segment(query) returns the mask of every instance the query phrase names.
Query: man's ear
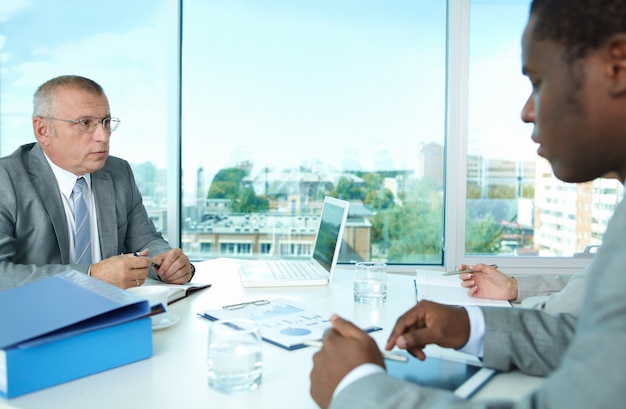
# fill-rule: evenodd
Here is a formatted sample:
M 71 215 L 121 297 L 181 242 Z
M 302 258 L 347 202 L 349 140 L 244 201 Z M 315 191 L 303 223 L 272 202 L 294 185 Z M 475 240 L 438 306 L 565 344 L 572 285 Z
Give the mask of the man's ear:
M 611 82 L 609 90 L 612 96 L 626 95 L 626 34 L 617 34 L 610 39 L 608 43 L 609 59 L 607 67 L 607 74 Z
M 33 117 L 32 122 L 33 126 L 33 130 L 36 138 L 40 145 L 47 146 L 49 143 L 50 134 L 50 130 L 47 123 L 43 118 L 39 117 Z

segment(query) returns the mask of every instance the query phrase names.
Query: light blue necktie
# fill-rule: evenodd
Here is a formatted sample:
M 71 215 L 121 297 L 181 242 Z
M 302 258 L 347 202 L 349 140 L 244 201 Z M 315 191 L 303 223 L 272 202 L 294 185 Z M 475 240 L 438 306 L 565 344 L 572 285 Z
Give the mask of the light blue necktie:
M 77 180 L 72 193 L 72 197 L 74 204 L 75 232 L 75 239 L 74 243 L 75 253 L 75 264 L 91 264 L 92 262 L 91 240 L 90 225 L 88 210 L 83 195 L 83 191 L 86 181 L 82 177 Z

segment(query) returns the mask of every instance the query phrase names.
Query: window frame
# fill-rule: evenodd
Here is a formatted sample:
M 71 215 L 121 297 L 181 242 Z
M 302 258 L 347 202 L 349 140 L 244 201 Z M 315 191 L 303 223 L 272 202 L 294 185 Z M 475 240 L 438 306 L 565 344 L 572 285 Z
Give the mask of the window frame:
M 466 196 L 467 170 L 468 133 L 470 26 L 470 12 L 471 0 L 448 0 L 447 55 L 446 142 L 445 174 L 444 247 L 444 270 L 450 270 L 461 264 L 496 264 L 501 269 L 509 274 L 573 274 L 590 264 L 591 258 L 526 256 L 508 257 L 471 256 L 465 254 L 465 235 L 467 201 Z M 519 101 L 520 111 L 524 101 Z

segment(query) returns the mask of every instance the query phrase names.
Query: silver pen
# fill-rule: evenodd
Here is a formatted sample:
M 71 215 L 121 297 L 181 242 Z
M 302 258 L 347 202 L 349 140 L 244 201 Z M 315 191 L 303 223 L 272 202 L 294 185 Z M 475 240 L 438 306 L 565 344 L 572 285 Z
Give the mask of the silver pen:
M 408 357 L 405 355 L 399 354 L 384 350 L 380 350 L 381 353 L 384 359 L 386 359 L 401 362 L 408 362 Z M 323 344 L 322 341 L 313 340 L 309 340 L 302 343 L 306 345 L 314 347 L 321 348 Z
M 471 269 L 463 269 L 465 270 L 460 270 L 445 272 L 443 274 L 444 276 L 460 274 L 465 273 L 470 273 L 474 271 Z M 492 264 L 488 266 L 495 268 L 499 268 L 498 267 L 496 264 Z
M 153 270 L 157 270 L 161 267 L 160 266 L 153 262 L 151 262 L 151 266 L 155 269 Z M 140 251 L 136 251 L 132 254 L 136 257 L 141 257 Z

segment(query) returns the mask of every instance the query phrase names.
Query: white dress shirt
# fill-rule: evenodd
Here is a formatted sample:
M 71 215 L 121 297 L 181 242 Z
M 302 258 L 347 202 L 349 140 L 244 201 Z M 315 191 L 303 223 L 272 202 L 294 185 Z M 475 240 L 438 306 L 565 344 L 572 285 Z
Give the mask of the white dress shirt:
M 63 205 L 65 212 L 69 238 L 70 260 L 72 264 L 75 260 L 74 247 L 74 233 L 75 229 L 74 222 L 74 204 L 71 195 L 77 179 L 81 177 L 85 178 L 86 184 L 83 193 L 88 210 L 90 221 L 90 225 L 92 256 L 93 264 L 102 260 L 98 232 L 98 228 L 94 198 L 91 192 L 91 181 L 90 174 L 87 174 L 78 176 L 59 167 L 52 162 L 44 152 L 44 155 L 51 167 L 61 194 Z

